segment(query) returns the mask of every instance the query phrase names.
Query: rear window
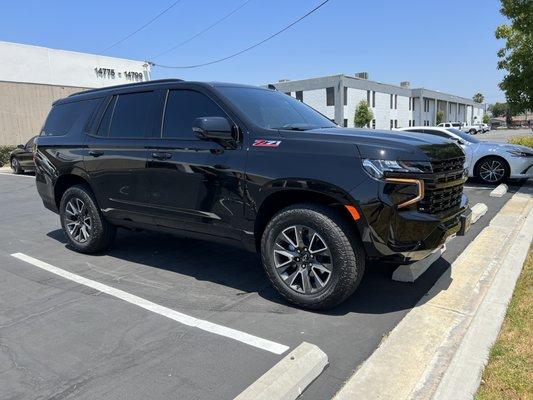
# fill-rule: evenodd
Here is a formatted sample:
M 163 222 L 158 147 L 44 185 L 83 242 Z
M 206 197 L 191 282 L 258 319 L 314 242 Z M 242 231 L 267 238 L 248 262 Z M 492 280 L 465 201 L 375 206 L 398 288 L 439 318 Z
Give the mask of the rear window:
M 92 115 L 100 99 L 92 99 L 69 103 L 65 103 L 54 105 L 47 118 L 43 128 L 40 134 L 42 136 L 63 136 L 73 131 L 75 132 L 79 132 L 83 131 L 89 119 Z

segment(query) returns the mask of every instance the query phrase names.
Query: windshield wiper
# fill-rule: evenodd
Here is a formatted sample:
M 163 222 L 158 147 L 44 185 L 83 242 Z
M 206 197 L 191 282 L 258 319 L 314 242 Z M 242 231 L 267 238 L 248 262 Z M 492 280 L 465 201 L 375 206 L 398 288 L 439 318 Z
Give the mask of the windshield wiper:
M 284 130 L 303 131 L 309 130 L 313 128 L 308 125 L 300 124 L 287 124 L 280 127 L 273 128 L 273 129 Z

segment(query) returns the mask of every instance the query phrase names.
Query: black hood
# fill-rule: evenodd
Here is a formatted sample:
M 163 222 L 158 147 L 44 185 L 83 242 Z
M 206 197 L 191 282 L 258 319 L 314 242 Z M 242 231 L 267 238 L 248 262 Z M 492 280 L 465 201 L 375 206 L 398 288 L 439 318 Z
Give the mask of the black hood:
M 411 132 L 340 128 L 311 129 L 303 132 L 282 131 L 282 135 L 312 139 L 314 137 L 321 140 L 333 141 L 356 145 L 360 154 L 361 158 L 377 159 L 408 160 L 425 161 L 449 159 L 464 156 L 462 149 L 451 140 L 432 135 Z

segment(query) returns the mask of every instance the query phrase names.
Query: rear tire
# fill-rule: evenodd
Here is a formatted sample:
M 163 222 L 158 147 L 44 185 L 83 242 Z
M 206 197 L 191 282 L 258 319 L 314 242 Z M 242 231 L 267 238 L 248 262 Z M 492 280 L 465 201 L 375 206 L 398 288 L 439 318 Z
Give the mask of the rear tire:
M 10 165 L 12 170 L 14 174 L 22 174 L 23 172 L 22 167 L 21 169 L 20 163 L 16 157 L 12 157 L 10 161 Z
M 91 191 L 87 186 L 81 185 L 76 185 L 67 189 L 62 196 L 60 206 L 60 216 L 61 224 L 70 245 L 77 251 L 83 253 L 95 253 L 106 249 L 113 243 L 116 233 L 116 227 L 111 224 L 104 218 L 99 209 Z
M 346 300 L 357 288 L 362 278 L 365 267 L 365 255 L 361 242 L 343 218 L 333 209 L 317 204 L 298 204 L 286 208 L 277 213 L 268 224 L 263 234 L 261 244 L 261 258 L 268 278 L 281 295 L 294 304 L 307 309 L 323 310 L 331 308 Z

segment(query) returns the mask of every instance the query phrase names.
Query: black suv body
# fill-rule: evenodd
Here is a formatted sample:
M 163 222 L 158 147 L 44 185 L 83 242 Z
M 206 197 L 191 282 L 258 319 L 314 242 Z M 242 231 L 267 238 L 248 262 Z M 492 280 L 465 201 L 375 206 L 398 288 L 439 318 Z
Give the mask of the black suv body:
M 469 210 L 463 186 L 466 179 L 463 152 L 456 144 L 441 138 L 411 133 L 388 132 L 340 128 L 311 108 L 287 95 L 272 90 L 240 85 L 162 80 L 82 92 L 55 102 L 37 141 L 35 155 L 37 188 L 45 207 L 60 214 L 62 225 L 71 244 L 76 250 L 89 253 L 102 250 L 112 242 L 117 227 L 154 230 L 241 245 L 250 250 L 260 252 L 266 272 L 275 287 L 289 300 L 299 305 L 312 308 L 327 308 L 339 303 L 354 291 L 362 276 L 366 258 L 376 258 L 405 263 L 422 259 L 438 248 L 451 236 L 466 228 Z

